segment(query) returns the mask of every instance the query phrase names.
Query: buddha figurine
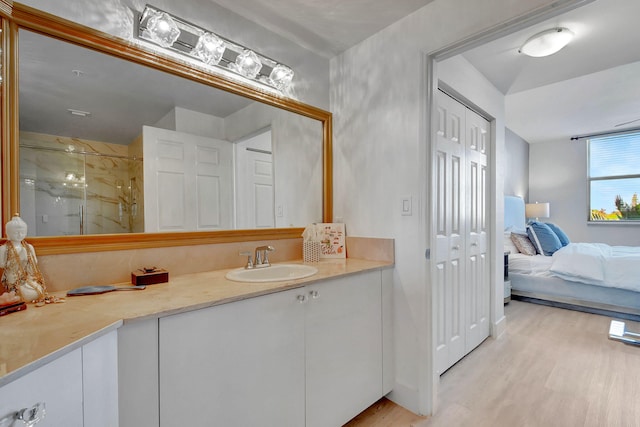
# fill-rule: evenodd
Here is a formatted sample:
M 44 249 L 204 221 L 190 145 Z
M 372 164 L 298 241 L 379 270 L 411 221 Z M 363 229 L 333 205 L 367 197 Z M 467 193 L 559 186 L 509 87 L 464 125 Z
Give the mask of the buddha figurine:
M 41 274 L 38 268 L 35 251 L 32 245 L 24 241 L 27 233 L 27 224 L 16 214 L 6 225 L 7 242 L 0 247 L 0 268 L 4 269 L 1 280 L 5 292 L 14 292 L 21 296 L 22 300 L 26 302 L 45 302 L 47 297 L 46 288 Z

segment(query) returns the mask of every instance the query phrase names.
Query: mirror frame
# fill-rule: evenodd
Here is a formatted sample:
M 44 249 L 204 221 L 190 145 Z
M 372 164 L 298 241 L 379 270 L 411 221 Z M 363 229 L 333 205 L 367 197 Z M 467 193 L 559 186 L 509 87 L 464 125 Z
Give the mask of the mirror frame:
M 3 60 L 2 109 L 2 224 L 6 223 L 15 212 L 19 212 L 19 137 L 18 30 L 22 28 L 163 71 L 320 121 L 323 128 L 323 222 L 332 222 L 333 209 L 332 154 L 332 114 L 327 111 L 235 81 L 195 68 L 155 51 L 145 50 L 125 40 L 15 2 L 11 12 L 3 21 L 2 56 Z M 35 237 L 27 237 L 41 255 L 104 251 L 264 240 L 300 238 L 304 227 L 286 228 L 158 233 L 144 233 Z

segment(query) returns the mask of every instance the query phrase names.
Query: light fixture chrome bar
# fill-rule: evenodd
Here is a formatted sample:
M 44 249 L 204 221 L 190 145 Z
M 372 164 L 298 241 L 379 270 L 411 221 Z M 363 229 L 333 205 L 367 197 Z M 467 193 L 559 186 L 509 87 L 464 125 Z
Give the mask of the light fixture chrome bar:
M 147 4 L 137 20 L 137 27 L 134 31 L 134 36 L 141 39 L 207 64 L 219 67 L 254 81 L 259 82 L 283 92 L 289 87 L 294 74 L 291 68 L 257 52 L 153 6 Z

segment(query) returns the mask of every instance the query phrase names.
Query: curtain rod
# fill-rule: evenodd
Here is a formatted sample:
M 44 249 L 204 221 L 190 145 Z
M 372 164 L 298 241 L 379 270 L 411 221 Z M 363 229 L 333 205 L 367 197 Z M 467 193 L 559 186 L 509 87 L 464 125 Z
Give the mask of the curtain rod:
M 640 127 L 636 127 L 634 128 L 630 128 L 622 130 L 616 131 L 603 132 L 591 134 L 577 136 L 573 136 L 569 139 L 572 141 L 576 141 L 582 139 L 596 137 L 600 136 L 613 135 L 625 133 L 630 133 L 636 131 L 640 131 Z

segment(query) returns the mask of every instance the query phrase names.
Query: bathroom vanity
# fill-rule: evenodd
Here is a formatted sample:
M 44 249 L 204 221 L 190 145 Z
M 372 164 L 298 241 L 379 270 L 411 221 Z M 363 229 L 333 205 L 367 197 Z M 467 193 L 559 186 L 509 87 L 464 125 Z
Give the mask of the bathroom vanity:
M 301 280 L 264 283 L 238 283 L 225 279 L 226 270 L 177 276 L 168 283 L 150 286 L 143 292 L 123 292 L 67 299 L 67 303 L 38 308 L 31 307 L 24 312 L 5 317 L 9 327 L 33 320 L 33 342 L 26 342 L 33 359 L 0 378 L 0 418 L 46 399 L 48 417 L 38 425 L 67 425 L 110 426 L 117 415 L 120 426 L 194 425 L 333 426 L 342 425 L 392 389 L 391 322 L 392 263 L 348 259 L 320 261 L 316 275 Z M 8 399 L 19 383 L 29 379 L 28 384 L 48 384 L 59 394 L 46 396 L 34 393 L 32 386 L 22 387 L 21 399 Z M 58 329 L 58 348 L 39 350 L 38 321 L 41 335 Z M 98 318 L 93 334 L 86 330 L 91 318 Z M 38 351 L 49 351 L 44 357 L 38 357 Z M 99 346 L 101 351 L 91 351 L 92 346 Z

